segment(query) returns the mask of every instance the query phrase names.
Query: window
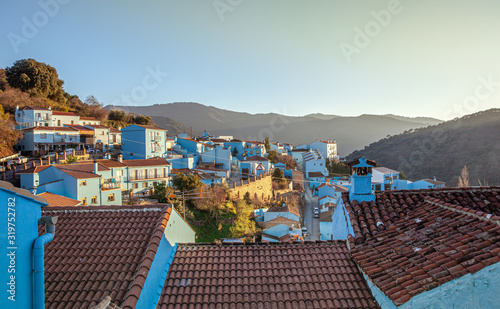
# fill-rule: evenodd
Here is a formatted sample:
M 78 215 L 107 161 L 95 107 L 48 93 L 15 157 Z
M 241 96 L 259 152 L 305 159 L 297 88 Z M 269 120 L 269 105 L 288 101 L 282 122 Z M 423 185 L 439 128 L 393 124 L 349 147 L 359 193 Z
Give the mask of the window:
M 157 186 L 158 182 L 153 182 L 153 186 Z
M 61 120 L 57 120 L 57 126 L 61 126 Z
M 134 183 L 133 186 L 134 189 L 137 189 L 138 187 L 138 183 Z
M 47 138 L 47 134 L 45 133 L 41 133 L 40 136 L 41 139 L 46 139 Z
M 92 204 L 97 204 L 97 196 L 92 196 L 91 201 Z
M 101 130 L 100 135 L 104 135 L 104 131 L 102 131 Z
M 148 186 L 148 182 L 144 182 L 143 184 L 143 188 L 147 188 Z
M 108 201 L 114 201 L 115 200 L 114 193 L 112 194 L 108 194 Z
M 398 178 L 397 177 L 399 176 L 395 175 L 393 177 L 394 180 Z
M 71 124 L 74 124 L 74 121 L 72 119 Z
M 86 198 L 82 198 L 81 200 L 81 204 L 83 205 L 87 205 Z
M 117 170 L 116 172 L 116 176 L 123 176 L 123 170 Z
M 80 182 L 80 186 L 86 186 L 87 185 L 86 180 L 84 180 Z

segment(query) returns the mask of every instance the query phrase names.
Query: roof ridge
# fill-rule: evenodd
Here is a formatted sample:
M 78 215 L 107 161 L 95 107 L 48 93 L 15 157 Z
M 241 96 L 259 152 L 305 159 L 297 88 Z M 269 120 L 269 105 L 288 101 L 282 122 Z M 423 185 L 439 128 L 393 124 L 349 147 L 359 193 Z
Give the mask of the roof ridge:
M 128 308 L 132 309 L 136 307 L 139 298 L 152 265 L 155 256 L 161 241 L 171 213 L 172 213 L 172 205 L 167 205 L 161 210 L 164 212 L 158 221 L 157 225 L 152 235 L 148 245 L 143 254 L 143 258 L 138 267 L 133 280 L 127 290 L 128 292 L 125 296 L 125 301 L 121 304 L 124 309 Z
M 469 216 L 477 218 L 481 220 L 493 223 L 500 226 L 500 216 L 498 216 L 473 209 L 441 201 L 442 200 L 436 199 L 425 195 L 424 201 L 432 205 L 438 206 L 452 211 L 468 215 Z
M 157 207 L 152 207 L 132 206 L 135 208 L 129 207 L 125 207 L 121 205 L 120 206 L 110 205 L 104 206 L 80 206 L 76 208 L 72 206 L 71 207 L 63 206 L 58 206 L 47 208 L 42 209 L 43 212 L 48 212 L 48 211 L 69 213 L 80 212 L 134 212 L 157 211 L 163 211 L 163 208 Z

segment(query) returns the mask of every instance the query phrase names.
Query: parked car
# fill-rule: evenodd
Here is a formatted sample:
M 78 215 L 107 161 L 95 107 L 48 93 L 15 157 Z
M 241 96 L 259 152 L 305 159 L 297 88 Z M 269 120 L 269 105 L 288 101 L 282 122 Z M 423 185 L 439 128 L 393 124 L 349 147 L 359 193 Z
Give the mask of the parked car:
M 47 157 L 55 158 L 56 153 L 55 152 L 51 152 L 51 153 L 44 155 L 40 158 L 45 159 L 49 158 Z
M 70 149 L 66 149 L 65 151 L 67 155 L 71 155 L 73 151 L 73 150 L 71 147 Z M 64 151 L 62 151 L 58 153 L 60 154 L 58 155 L 64 155 Z
M 305 236 L 303 235 L 307 234 L 307 227 L 302 227 L 302 235 Z
M 320 212 L 318 207 L 315 207 L 313 210 L 314 218 L 319 218 L 319 216 Z
M 100 153 L 100 150 L 99 149 L 89 148 L 87 152 L 88 152 L 88 154 Z
M 8 160 L 8 165 L 12 166 L 14 165 L 18 165 L 26 163 L 28 163 L 28 159 L 27 158 L 23 156 L 20 156 L 16 158 L 9 161 Z

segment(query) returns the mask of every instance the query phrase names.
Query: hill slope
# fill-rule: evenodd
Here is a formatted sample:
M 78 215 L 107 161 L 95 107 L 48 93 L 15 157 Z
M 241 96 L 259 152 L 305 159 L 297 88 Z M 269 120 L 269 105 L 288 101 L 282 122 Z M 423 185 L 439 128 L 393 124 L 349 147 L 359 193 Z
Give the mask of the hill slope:
M 471 185 L 479 185 L 478 179 L 484 184 L 485 179 L 491 186 L 500 184 L 500 127 L 500 109 L 491 109 L 437 125 L 417 130 L 411 133 L 396 135 L 371 144 L 362 150 L 356 151 L 349 155 L 348 160 L 360 156 L 365 156 L 384 166 L 398 170 L 402 170 L 406 176 L 412 179 L 430 178 L 435 176 L 440 180 L 446 181 L 448 186 L 457 186 L 457 180 L 464 165 L 468 166 Z
M 199 132 L 206 130 L 215 135 L 232 135 L 237 138 L 252 140 L 262 140 L 267 136 L 273 141 L 287 142 L 295 144 L 310 143 L 317 139 L 337 139 L 340 156 L 344 156 L 356 149 L 362 148 L 366 145 L 392 134 L 398 134 L 406 130 L 437 124 L 439 120 L 426 118 L 420 122 L 415 118 L 411 118 L 388 116 L 366 115 L 355 117 L 343 117 L 332 115 L 313 114 L 299 117 L 282 115 L 273 113 L 261 114 L 252 114 L 221 109 L 196 103 L 171 103 L 169 104 L 157 104 L 150 106 L 107 106 L 108 109 L 118 109 L 130 112 L 150 115 L 155 122 L 161 126 L 162 122 L 161 118 L 167 116 L 174 119 L 187 127 L 192 127 L 194 131 Z

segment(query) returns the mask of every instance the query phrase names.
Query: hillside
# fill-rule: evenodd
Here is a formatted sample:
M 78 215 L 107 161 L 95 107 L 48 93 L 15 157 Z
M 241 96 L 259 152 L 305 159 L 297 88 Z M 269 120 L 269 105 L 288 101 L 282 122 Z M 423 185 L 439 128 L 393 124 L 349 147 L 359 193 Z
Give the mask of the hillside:
M 437 125 L 390 137 L 371 144 L 362 150 L 353 152 L 347 159 L 352 159 L 362 155 L 384 166 L 398 170 L 402 170 L 407 177 L 414 180 L 436 176 L 439 180 L 446 181 L 448 186 L 457 186 L 457 180 L 463 166 L 467 165 L 469 170 L 471 185 L 479 185 L 478 179 L 484 184 L 485 179 L 489 185 L 496 185 L 500 184 L 500 130 L 500 109 L 491 109 Z
M 171 135 L 176 135 L 180 133 L 186 133 L 191 134 L 191 128 L 189 128 L 185 126 L 179 122 L 171 118 L 167 117 L 155 116 L 151 116 L 152 121 L 158 126 L 167 130 L 168 130 L 167 133 Z M 200 135 L 199 132 L 193 130 L 193 135 L 195 136 Z
M 150 106 L 109 106 L 105 108 L 149 115 L 160 127 L 162 123 L 160 117 L 167 117 L 172 118 L 197 132 L 202 132 L 206 130 L 215 135 L 231 135 L 241 139 L 262 140 L 268 135 L 272 141 L 288 142 L 295 144 L 309 143 L 317 139 L 335 139 L 338 143 L 340 156 L 344 156 L 355 150 L 363 147 L 388 135 L 398 134 L 406 130 L 437 124 L 440 120 L 430 119 L 420 122 L 414 118 L 399 117 L 399 120 L 389 116 L 365 115 L 355 117 L 344 117 L 332 115 L 315 114 L 304 116 L 286 116 L 274 113 L 260 114 L 252 114 L 221 109 L 196 103 L 171 103 L 169 104 L 157 104 Z

